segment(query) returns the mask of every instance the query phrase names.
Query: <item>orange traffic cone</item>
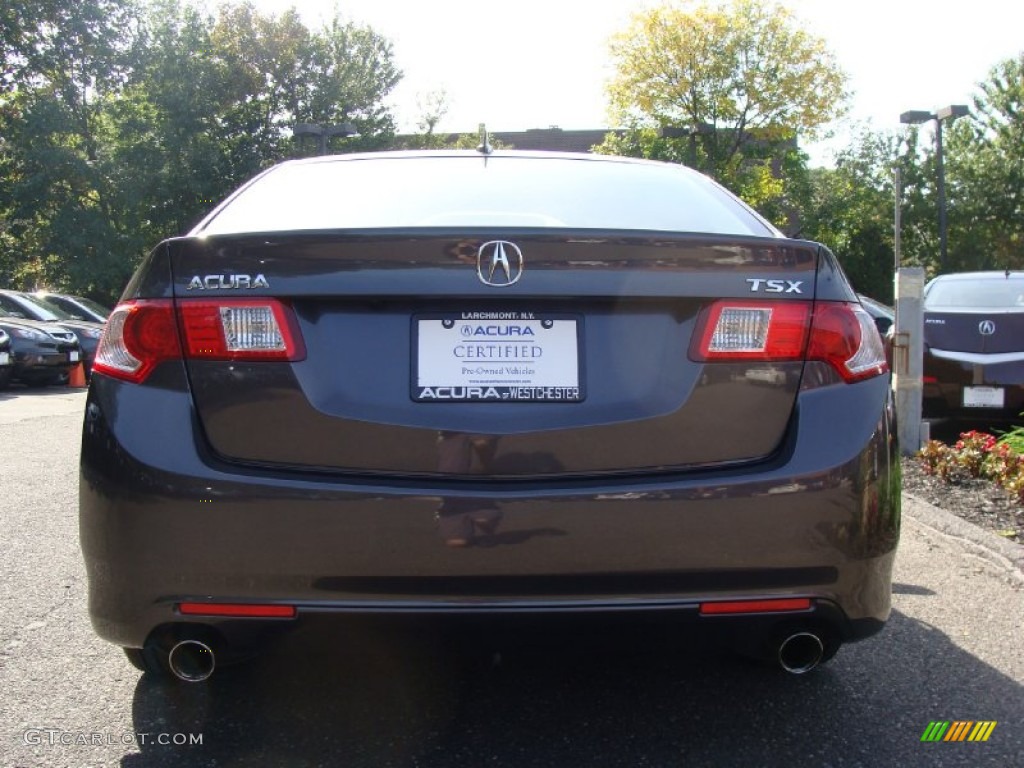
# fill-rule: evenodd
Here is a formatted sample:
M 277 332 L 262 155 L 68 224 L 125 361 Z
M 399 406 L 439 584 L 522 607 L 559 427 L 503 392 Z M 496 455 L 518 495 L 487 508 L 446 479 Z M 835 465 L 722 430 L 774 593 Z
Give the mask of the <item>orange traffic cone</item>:
M 83 363 L 80 362 L 72 368 L 69 373 L 68 383 L 68 387 L 75 388 L 83 388 L 87 386 Z

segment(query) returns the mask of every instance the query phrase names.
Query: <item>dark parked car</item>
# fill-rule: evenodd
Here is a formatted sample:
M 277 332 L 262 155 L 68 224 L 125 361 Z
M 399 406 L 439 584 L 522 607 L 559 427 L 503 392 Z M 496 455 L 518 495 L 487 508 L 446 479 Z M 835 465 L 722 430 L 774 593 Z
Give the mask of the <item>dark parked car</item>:
M 74 332 L 80 344 L 86 377 L 90 375 L 95 355 L 104 326 L 100 323 L 75 319 L 58 307 L 35 298 L 30 294 L 9 290 L 0 290 L 0 307 L 13 315 L 53 324 L 57 324 Z
M 75 334 L 68 329 L 54 324 L 13 317 L 0 308 L 0 327 L 10 338 L 10 351 L 13 364 L 10 375 L 12 379 L 31 386 L 37 386 L 66 383 L 71 366 L 78 364 L 81 358 L 80 346 Z
M 861 304 L 871 317 L 882 338 L 884 347 L 887 364 L 892 368 L 893 362 L 892 351 L 895 332 L 895 309 L 863 294 L 857 294 Z
M 14 363 L 11 350 L 11 339 L 8 333 L 0 326 L 0 389 L 6 389 L 12 377 Z
M 862 294 L 858 294 L 858 298 L 864 308 L 872 318 L 881 336 L 884 338 L 894 326 L 895 322 L 895 312 L 894 308 Z
M 1024 272 L 998 271 L 941 275 L 928 283 L 924 295 L 924 374 L 923 407 L 925 416 L 983 419 L 1016 419 L 1024 409 Z
M 33 298 L 44 301 L 48 305 L 55 306 L 67 314 L 71 319 L 88 321 L 102 324 L 106 322 L 111 310 L 95 301 L 84 297 L 41 291 L 37 291 L 31 294 Z
M 596 156 L 482 151 L 353 155 L 283 163 L 263 173 L 218 207 L 187 236 L 162 242 L 142 263 L 108 322 L 88 396 L 81 457 L 80 522 L 94 628 L 141 668 L 194 680 L 207 678 L 218 659 L 246 654 L 264 635 L 324 614 L 578 614 L 664 611 L 695 630 L 718 630 L 792 672 L 806 672 L 847 642 L 877 633 L 889 616 L 891 569 L 898 537 L 900 496 L 888 374 L 879 335 L 829 250 L 819 244 L 788 239 L 720 186 L 682 166 Z

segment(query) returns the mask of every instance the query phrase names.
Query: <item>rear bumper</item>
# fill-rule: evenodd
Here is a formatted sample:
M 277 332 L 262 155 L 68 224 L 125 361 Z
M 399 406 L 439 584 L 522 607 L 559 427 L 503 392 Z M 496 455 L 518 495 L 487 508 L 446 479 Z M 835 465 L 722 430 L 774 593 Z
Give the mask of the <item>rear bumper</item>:
M 187 621 L 219 625 L 226 631 L 256 623 L 288 624 L 280 619 L 241 621 L 179 616 L 175 606 L 182 601 L 278 603 L 296 606 L 299 618 L 321 613 L 408 612 L 472 613 L 485 612 L 672 611 L 695 616 L 702 601 L 764 597 L 809 597 L 814 615 L 827 615 L 847 641 L 876 631 L 889 615 L 891 570 L 899 529 L 899 473 L 890 422 L 888 378 L 804 392 L 787 443 L 774 460 L 756 466 L 653 477 L 486 485 L 381 480 L 300 473 L 267 473 L 225 465 L 206 452 L 186 392 L 176 387 L 135 387 L 96 375 L 90 388 L 83 439 L 80 502 L 81 543 L 89 577 L 89 607 L 97 633 L 116 644 L 139 647 L 156 626 Z M 719 626 L 742 626 L 734 617 L 715 617 Z
M 948 416 L 982 419 L 1016 419 L 1024 409 L 1024 361 L 990 363 L 978 362 L 983 356 L 971 354 L 962 360 L 956 359 L 953 353 L 945 353 L 940 358 L 926 350 L 924 357 L 924 373 L 923 404 L 924 414 L 931 417 Z M 1004 404 L 1002 408 L 964 407 L 964 388 L 971 386 L 999 387 L 1004 390 Z
M 69 348 L 56 349 L 48 347 L 24 346 L 12 352 L 14 378 L 29 381 L 56 380 L 66 375 L 72 366 L 69 360 Z

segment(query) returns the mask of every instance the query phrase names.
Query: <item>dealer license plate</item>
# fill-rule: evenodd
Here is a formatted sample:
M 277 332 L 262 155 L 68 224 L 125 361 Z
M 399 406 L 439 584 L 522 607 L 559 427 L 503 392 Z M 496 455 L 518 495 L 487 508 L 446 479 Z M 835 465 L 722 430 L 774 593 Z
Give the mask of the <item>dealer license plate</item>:
M 414 334 L 412 400 L 419 402 L 579 402 L 584 399 L 580 360 L 581 318 L 574 316 L 521 312 L 464 312 L 442 315 L 419 315 L 414 318 Z
M 963 406 L 966 408 L 1003 408 L 1005 400 L 1005 393 L 1003 388 L 995 387 L 964 387 L 963 392 Z

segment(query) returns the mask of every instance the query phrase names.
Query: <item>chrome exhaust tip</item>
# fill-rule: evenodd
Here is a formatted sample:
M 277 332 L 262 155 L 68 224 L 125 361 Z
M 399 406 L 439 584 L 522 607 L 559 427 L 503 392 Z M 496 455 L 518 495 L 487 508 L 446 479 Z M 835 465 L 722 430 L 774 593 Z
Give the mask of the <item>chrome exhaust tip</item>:
M 186 682 L 201 682 L 206 680 L 213 674 L 215 667 L 215 655 L 213 649 L 204 642 L 194 639 L 187 639 L 176 643 L 168 653 L 167 660 L 168 668 L 179 679 Z
M 792 633 L 780 642 L 777 652 L 777 660 L 782 669 L 791 674 L 798 675 L 810 672 L 821 662 L 824 654 L 824 644 L 820 635 L 807 631 Z

